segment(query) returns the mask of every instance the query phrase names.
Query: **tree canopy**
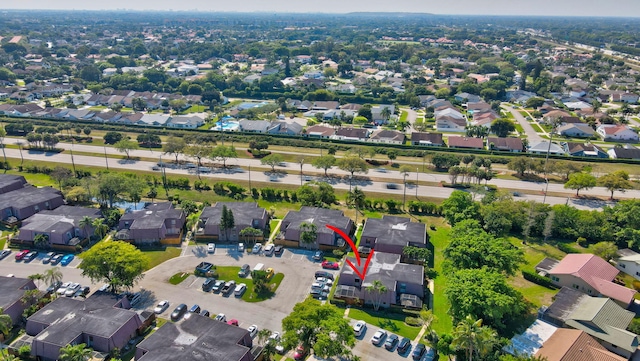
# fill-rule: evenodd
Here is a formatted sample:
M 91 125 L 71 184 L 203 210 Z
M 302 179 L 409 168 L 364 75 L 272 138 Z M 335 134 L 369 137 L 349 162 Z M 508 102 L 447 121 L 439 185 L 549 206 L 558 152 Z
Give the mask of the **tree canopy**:
M 596 186 L 596 179 L 593 175 L 586 173 L 574 173 L 569 176 L 569 180 L 565 183 L 564 188 L 571 189 L 576 189 L 576 196 L 579 196 L 579 191 L 582 189 L 589 189 Z
M 454 226 L 459 221 L 466 219 L 478 219 L 480 208 L 478 204 L 472 200 L 472 194 L 459 190 L 455 190 L 447 199 L 442 202 L 442 213 L 443 215 L 450 225 Z
M 78 267 L 82 270 L 82 275 L 88 277 L 95 282 L 105 282 L 109 284 L 112 292 L 122 289 L 130 289 L 143 277 L 143 273 L 149 266 L 149 257 L 129 243 L 118 241 L 111 241 L 109 242 L 101 242 L 95 245 L 83 254 L 82 261 Z

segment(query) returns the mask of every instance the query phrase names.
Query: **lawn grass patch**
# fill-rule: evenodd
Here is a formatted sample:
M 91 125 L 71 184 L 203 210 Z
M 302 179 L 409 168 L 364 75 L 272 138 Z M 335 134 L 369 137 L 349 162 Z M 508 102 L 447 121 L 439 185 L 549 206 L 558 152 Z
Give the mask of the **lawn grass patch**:
M 430 217 L 429 223 L 437 226 L 435 231 L 428 231 L 430 241 L 434 248 L 434 265 L 433 269 L 438 273 L 434 280 L 433 313 L 437 318 L 432 325 L 433 329 L 440 334 L 445 333 L 451 333 L 453 326 L 453 322 L 451 317 L 448 313 L 450 306 L 449 300 L 445 296 L 448 275 L 443 272 L 443 267 L 444 257 L 443 253 L 450 241 L 449 237 L 450 227 L 444 223 L 444 219 Z
M 406 111 L 402 111 L 400 116 L 399 121 L 401 121 L 402 122 L 407 120 L 408 116 L 408 112 Z
M 271 290 L 271 293 L 260 295 L 253 292 L 254 285 L 252 278 L 244 278 L 237 275 L 241 268 L 237 266 L 216 266 L 216 272 L 220 280 L 228 281 L 232 280 L 236 282 L 236 285 L 243 283 L 247 285 L 247 289 L 241 298 L 247 302 L 260 302 L 270 298 L 274 295 L 284 277 L 284 274 L 280 273 L 275 274 L 269 281 L 269 286 Z
M 409 326 L 404 323 L 405 315 L 403 314 L 384 311 L 375 311 L 366 309 L 352 308 L 349 312 L 349 317 L 358 320 L 362 320 L 369 324 L 371 324 L 403 337 L 407 337 L 413 340 L 418 334 L 420 330 L 420 327 L 415 327 Z
M 3 250 L 5 246 L 5 241 L 6 243 L 5 239 L 0 239 L 0 250 Z
M 532 123 L 530 124 L 537 133 L 542 133 L 544 132 L 542 128 L 537 124 L 536 123 Z
M 180 272 L 176 274 L 175 274 L 169 278 L 169 283 L 173 285 L 177 285 L 184 281 L 190 274 L 191 273 L 185 272 Z
M 181 249 L 176 247 L 168 247 L 162 251 L 143 251 L 143 253 L 149 257 L 149 270 L 168 260 L 177 257 L 181 255 Z

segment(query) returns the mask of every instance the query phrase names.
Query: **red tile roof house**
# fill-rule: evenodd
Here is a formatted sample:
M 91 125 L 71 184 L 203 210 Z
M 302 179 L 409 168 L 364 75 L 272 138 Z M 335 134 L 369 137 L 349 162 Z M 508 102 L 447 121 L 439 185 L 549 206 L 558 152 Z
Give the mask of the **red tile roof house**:
M 22 278 L 0 276 L 0 308 L 2 308 L 4 313 L 10 316 L 14 325 L 16 325 L 22 322 L 22 315 L 25 309 L 25 307 L 21 300 L 26 290 L 30 290 L 37 289 L 33 281 L 33 280 Z
M 83 343 L 96 351 L 108 353 L 115 349 L 121 349 L 126 346 L 130 339 L 138 335 L 145 322 L 138 313 L 128 309 L 130 307 L 126 297 L 121 298 L 109 293 L 97 292 L 86 299 L 59 297 L 27 319 L 26 333 L 34 337 L 31 346 L 31 355 L 43 361 L 50 361 L 57 360 L 61 349 L 67 345 Z
M 599 297 L 608 297 L 614 300 L 624 308 L 628 308 L 633 301 L 636 291 L 613 282 L 619 272 L 616 268 L 601 258 L 592 254 L 567 254 L 558 264 L 549 271 L 549 275 L 553 284 L 562 287 L 568 287 L 576 289 L 588 295 Z

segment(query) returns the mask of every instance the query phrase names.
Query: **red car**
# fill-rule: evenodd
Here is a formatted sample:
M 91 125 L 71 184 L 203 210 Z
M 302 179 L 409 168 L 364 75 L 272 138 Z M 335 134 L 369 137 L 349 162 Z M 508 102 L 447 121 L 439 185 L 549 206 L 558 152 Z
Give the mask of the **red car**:
M 27 250 L 21 250 L 20 252 L 16 253 L 15 258 L 17 260 L 21 260 L 31 251 Z
M 238 320 L 234 319 L 232 319 L 226 323 L 230 324 L 228 325 L 239 326 L 239 324 Z
M 321 263 L 321 264 L 323 268 L 327 269 L 331 269 L 338 270 L 339 268 L 339 263 L 326 260 Z
M 308 352 L 308 351 L 303 345 L 299 345 L 296 349 L 294 354 L 293 356 L 294 360 L 299 361 L 297 360 L 302 360 L 307 356 Z

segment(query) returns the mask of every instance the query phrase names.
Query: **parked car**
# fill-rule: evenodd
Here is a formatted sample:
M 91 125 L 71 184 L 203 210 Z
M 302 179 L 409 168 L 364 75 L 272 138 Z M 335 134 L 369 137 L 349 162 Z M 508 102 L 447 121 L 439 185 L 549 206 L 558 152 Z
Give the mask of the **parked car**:
M 247 329 L 251 337 L 251 338 L 255 338 L 259 330 L 257 325 L 252 325 L 247 328 Z
M 333 280 L 323 277 L 319 277 L 321 278 L 316 278 L 316 282 L 323 283 L 330 286 L 333 284 Z
M 266 256 L 271 256 L 273 255 L 275 246 L 273 244 L 269 244 L 264 247 L 264 251 L 263 251 Z
M 190 313 L 200 313 L 201 309 L 199 305 L 198 304 L 194 304 L 189 310 Z
M 61 296 L 64 295 L 64 294 L 71 283 L 72 282 L 65 282 L 60 285 L 61 286 L 57 289 L 56 293 Z
M 435 354 L 435 349 L 431 348 L 427 348 L 426 353 L 426 357 L 425 355 L 424 361 L 432 361 L 435 359 L 436 353 Z
M 223 280 L 217 280 L 213 286 L 212 287 L 211 291 L 216 293 L 221 291 L 222 287 L 225 285 L 225 281 Z
M 243 252 L 245 251 L 245 247 L 244 243 L 239 243 L 238 246 L 238 250 L 239 252 Z
M 64 255 L 62 254 L 56 254 L 51 258 L 50 263 L 52 265 L 56 265 L 60 263 Z
M 23 260 L 26 255 L 31 251 L 28 250 L 22 250 L 15 254 L 15 260 Z
M 323 277 L 326 278 L 333 280 L 334 280 L 334 276 L 332 273 L 325 271 L 316 271 L 315 274 L 315 279 Z
M 267 273 L 266 277 L 267 275 L 267 280 L 271 279 L 275 274 L 275 272 L 273 268 L 267 268 L 266 273 Z
M 326 260 L 321 263 L 321 264 L 323 268 L 327 269 L 331 269 L 338 270 L 339 268 L 340 267 L 338 262 L 334 262 Z
M 83 286 L 75 293 L 73 297 L 86 297 L 86 296 L 90 291 L 90 287 L 88 286 Z
M 391 334 L 387 339 L 384 345 L 385 349 L 392 351 L 395 347 L 399 340 L 399 338 L 397 335 L 393 334 Z
M 315 298 L 319 300 L 323 300 L 327 298 L 329 294 L 329 292 L 321 289 L 311 289 L 310 294 L 313 298 Z
M 412 353 L 412 356 L 413 360 L 420 360 L 424 354 L 426 350 L 426 346 L 423 344 L 418 343 L 414 349 Z
M 45 264 L 49 263 L 53 257 L 57 253 L 53 252 L 47 252 L 42 260 L 42 263 Z
M 383 342 L 387 335 L 386 331 L 382 330 L 378 330 L 372 337 L 371 339 L 371 343 L 375 345 L 379 345 Z
M 228 321 L 227 324 L 234 326 L 239 326 L 239 323 L 237 319 L 232 319 Z
M 305 359 L 308 353 L 308 349 L 302 345 L 298 345 L 298 347 L 296 347 L 293 357 L 295 361 L 303 360 Z
M 262 249 L 262 244 L 258 243 L 256 243 L 252 249 L 252 253 L 255 254 L 259 254 Z
M 206 317 L 210 317 L 210 311 L 206 310 L 202 310 L 200 313 L 200 315 Z
M 202 262 L 197 265 L 195 269 L 195 273 L 197 276 L 202 275 L 208 275 L 212 270 L 214 266 L 212 263 L 206 262 Z
M 219 313 L 215 318 L 216 321 L 226 322 L 226 318 L 225 314 L 221 313 Z
M 50 285 L 46 290 L 47 295 L 48 294 L 51 294 L 55 292 L 62 286 L 62 282 L 60 281 L 56 281 Z
M 280 245 L 276 245 L 274 249 L 274 253 L 277 257 L 278 256 L 282 255 L 284 251 L 284 247 Z
M 278 342 L 280 339 L 280 333 L 276 331 L 271 334 L 268 339 L 267 342 Z
M 11 250 L 3 250 L 1 251 L 0 252 L 0 260 L 1 260 L 9 256 L 12 252 Z
M 213 278 L 208 278 L 203 282 L 202 286 L 202 290 L 205 292 L 207 292 L 211 291 L 212 288 L 215 283 L 215 279 Z
M 130 295 L 132 296 L 127 298 L 129 298 L 130 305 L 133 306 L 137 305 L 141 300 L 142 302 L 142 294 L 138 292 Z
M 244 264 L 243 266 L 242 264 L 240 271 L 238 272 L 238 276 L 243 277 L 245 277 L 249 275 L 251 271 L 250 265 L 248 264 Z
M 224 286 L 222 288 L 220 293 L 227 294 L 234 291 L 235 289 L 236 282 L 233 280 L 230 281 L 226 282 Z
M 163 313 L 169 306 L 170 305 L 169 301 L 165 300 L 163 300 L 158 303 L 154 309 L 154 313 L 159 314 Z
M 356 322 L 356 323 L 353 327 L 354 333 L 355 331 L 355 336 L 358 337 L 362 335 L 362 334 L 366 332 L 366 322 L 360 320 Z
M 216 245 L 213 243 L 208 243 L 207 248 L 207 252 L 210 253 L 214 253 L 215 251 Z
M 185 313 L 187 311 L 187 307 L 186 304 L 180 304 L 174 309 L 170 316 L 170 317 L 172 321 L 176 321 L 182 318 L 182 317 Z
M 247 287 L 246 284 L 242 283 L 235 287 L 234 293 L 235 297 L 241 297 L 244 293 L 245 292 Z
M 98 290 L 98 291 L 103 292 L 107 292 L 109 290 L 110 286 L 109 284 L 105 284 L 101 286 Z
M 74 258 L 74 255 L 72 254 L 68 254 L 63 256 L 60 262 L 61 265 L 65 266 L 69 264 Z
M 67 288 L 67 289 L 64 294 L 67 297 L 72 297 L 81 286 L 79 283 L 71 283 Z
M 322 261 L 324 256 L 323 252 L 321 251 L 316 251 L 312 257 L 313 260 L 318 261 Z
M 36 258 L 38 256 L 39 252 L 37 251 L 32 251 L 28 253 L 23 257 L 23 261 L 26 262 L 30 262 Z
M 411 341 L 409 338 L 405 337 L 401 339 L 397 347 L 397 350 L 398 354 L 404 354 L 409 349 L 411 345 Z

